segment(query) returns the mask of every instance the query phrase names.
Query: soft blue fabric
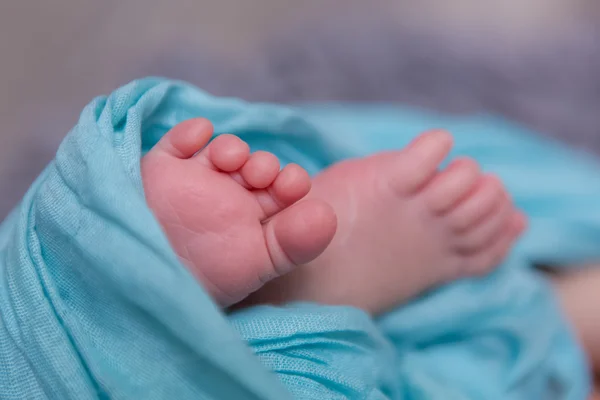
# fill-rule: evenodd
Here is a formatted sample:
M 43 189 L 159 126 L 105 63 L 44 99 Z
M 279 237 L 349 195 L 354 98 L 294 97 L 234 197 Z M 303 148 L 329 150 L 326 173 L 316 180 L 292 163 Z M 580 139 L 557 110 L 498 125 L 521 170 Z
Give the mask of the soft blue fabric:
M 0 228 L 0 399 L 289 399 L 584 399 L 590 382 L 582 353 L 560 313 L 548 283 L 530 267 L 533 260 L 557 264 L 600 259 L 600 183 L 596 161 L 531 135 L 521 128 L 493 118 L 449 118 L 388 106 L 318 105 L 287 108 L 214 98 L 187 84 L 158 79 L 138 80 L 88 105 L 53 160 Z M 314 173 L 340 159 L 403 146 L 421 130 L 440 125 L 456 134 L 456 154 L 470 155 L 503 178 L 517 202 L 531 216 L 531 228 L 505 265 L 488 278 L 458 282 L 428 295 L 375 321 L 353 308 L 296 304 L 281 308 L 259 306 L 225 317 L 177 259 L 144 201 L 139 168 L 140 156 L 176 123 L 199 115 L 213 120 L 217 133 L 230 132 L 240 135 L 254 147 L 273 151 L 285 162 L 298 162 Z

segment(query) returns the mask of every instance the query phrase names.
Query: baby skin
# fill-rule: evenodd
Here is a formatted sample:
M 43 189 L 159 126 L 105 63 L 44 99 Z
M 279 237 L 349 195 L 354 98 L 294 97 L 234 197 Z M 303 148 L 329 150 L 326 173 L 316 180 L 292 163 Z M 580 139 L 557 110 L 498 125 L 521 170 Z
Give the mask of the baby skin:
M 475 161 L 467 158 L 455 159 L 445 170 L 439 171 L 440 163 L 445 159 L 452 146 L 452 137 L 444 131 L 433 131 L 421 135 L 403 150 L 380 153 L 368 157 L 341 162 L 329 168 L 315 178 L 308 199 L 321 199 L 332 205 L 338 217 L 338 231 L 330 246 L 315 260 L 271 282 L 248 299 L 246 304 L 304 301 L 356 306 L 374 314 L 379 314 L 412 298 L 425 290 L 453 280 L 487 273 L 500 263 L 525 227 L 526 219 L 515 207 L 499 179 L 481 172 Z
M 147 200 L 176 252 L 219 304 L 227 307 L 249 296 L 245 303 L 280 303 L 297 300 L 356 306 L 376 314 L 405 301 L 426 289 L 457 278 L 486 273 L 501 261 L 525 225 L 524 217 L 516 210 L 499 181 L 480 172 L 475 162 L 469 159 L 456 160 L 442 172 L 438 167 L 451 148 L 451 137 L 446 132 L 432 132 L 423 135 L 405 149 L 339 163 L 313 179 L 313 188 L 306 172 L 296 165 L 289 165 L 280 171 L 276 157 L 266 152 L 249 153 L 248 146 L 235 136 L 221 135 L 207 145 L 213 130 L 208 120 L 198 119 L 184 122 L 172 129 L 142 161 L 142 174 Z M 336 236 L 336 217 L 340 223 Z
M 275 155 L 264 152 L 250 153 L 248 145 L 233 135 L 220 135 L 209 144 L 213 131 L 212 125 L 206 119 L 193 119 L 177 125 L 142 159 L 141 168 L 146 199 L 180 259 L 202 283 L 214 300 L 223 307 L 237 303 L 275 277 L 288 273 L 294 267 L 311 261 L 321 254 L 331 241 L 336 229 L 336 217 L 331 207 L 322 200 L 310 199 L 299 202 L 310 190 L 311 184 L 308 174 L 297 165 L 288 165 L 282 171 Z

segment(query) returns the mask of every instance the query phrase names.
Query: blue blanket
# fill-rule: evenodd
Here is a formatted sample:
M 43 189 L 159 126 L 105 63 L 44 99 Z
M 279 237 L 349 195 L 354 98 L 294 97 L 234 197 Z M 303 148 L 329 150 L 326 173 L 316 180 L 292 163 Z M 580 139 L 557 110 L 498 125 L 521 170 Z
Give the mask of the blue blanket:
M 288 108 L 213 97 L 189 85 L 160 79 L 143 79 L 90 102 L 46 169 L 31 187 L 21 203 L 0 227 L 0 399 L 9 399 L 319 399 L 583 399 L 589 388 L 589 377 L 582 352 L 562 316 L 548 282 L 530 266 L 532 262 L 567 264 L 600 259 L 600 182 L 596 160 L 534 136 L 519 127 L 491 117 L 452 118 L 389 106 L 345 105 L 311 105 Z M 273 151 L 285 162 L 298 162 L 313 174 L 340 159 L 403 146 L 421 130 L 442 126 L 456 134 L 455 154 L 470 155 L 503 178 L 515 199 L 531 218 L 531 227 L 505 264 L 489 277 L 458 282 L 427 295 L 375 321 L 359 310 L 297 303 L 282 307 L 256 307 L 225 316 L 178 260 L 145 202 L 139 167 L 140 158 L 171 126 L 197 115 L 211 119 L 218 133 L 231 132 L 245 138 L 254 147 Z

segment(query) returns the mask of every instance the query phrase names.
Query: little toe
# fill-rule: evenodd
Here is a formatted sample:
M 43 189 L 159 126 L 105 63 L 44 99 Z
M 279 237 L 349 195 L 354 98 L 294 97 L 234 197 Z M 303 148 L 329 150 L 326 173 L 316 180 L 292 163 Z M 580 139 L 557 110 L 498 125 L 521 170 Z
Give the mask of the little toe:
M 503 195 L 504 191 L 502 183 L 497 177 L 490 175 L 486 175 L 478 180 L 473 191 L 469 194 L 452 209 L 448 215 L 448 224 L 455 232 L 462 232 L 475 225 L 493 211 L 499 204 L 506 199 Z
M 241 167 L 240 173 L 245 182 L 254 188 L 259 189 L 263 189 L 272 184 L 278 175 L 280 168 L 279 161 L 275 155 L 271 153 L 263 151 L 258 151 L 250 155 L 250 156 L 247 162 Z
M 482 275 L 490 272 L 504 260 L 509 254 L 515 242 L 525 227 L 525 217 L 519 212 L 515 212 L 512 217 L 510 222 L 506 228 L 502 232 L 488 247 L 479 252 L 475 253 L 467 259 L 466 272 L 470 275 Z
M 303 168 L 296 164 L 288 164 L 279 173 L 271 185 L 267 188 L 263 190 L 257 190 L 254 193 L 265 214 L 265 218 L 272 216 L 306 196 L 310 190 L 311 186 L 311 181 L 309 175 Z
M 516 211 L 513 205 L 507 197 L 494 210 L 479 223 L 468 230 L 456 236 L 454 244 L 457 251 L 464 254 L 469 254 L 481 251 L 492 243 L 508 228 L 512 214 Z
M 514 210 L 512 214 L 508 223 L 508 227 L 507 229 L 511 235 L 515 240 L 522 235 L 522 233 L 526 230 L 527 226 L 527 218 L 522 212 L 518 210 Z
M 517 237 L 519 236 L 526 230 L 528 223 L 526 215 L 520 211 L 517 211 L 513 216 L 511 227 Z
M 447 169 L 437 174 L 433 179 L 426 187 L 423 194 L 432 212 L 439 214 L 444 214 L 468 195 L 472 191 L 480 177 L 480 170 L 478 164 L 473 160 L 469 158 L 461 158 L 455 160 L 449 165 Z
M 191 157 L 205 146 L 209 141 L 213 133 L 213 128 L 211 122 L 204 118 L 194 118 L 178 124 L 165 134 L 157 144 L 149 153 L 163 153 L 181 159 L 187 159 Z
M 222 134 L 217 137 L 204 149 L 194 157 L 197 161 L 225 172 L 232 172 L 237 170 L 243 166 L 248 160 L 250 152 L 248 144 L 235 135 L 227 134 Z
M 297 203 L 271 218 L 263 227 L 267 246 L 274 269 L 274 276 L 268 276 L 263 282 L 290 272 L 293 267 L 310 262 L 317 257 L 327 248 L 334 236 L 337 226 L 337 219 L 332 207 L 320 200 L 312 199 Z
M 427 132 L 422 134 L 414 140 L 404 149 L 399 152 L 394 152 L 388 153 L 392 169 L 401 173 L 391 175 L 390 182 L 393 188 L 403 194 L 412 193 L 420 189 L 423 185 L 427 183 L 437 171 L 440 164 L 448 154 L 452 146 L 453 141 L 452 137 L 448 132 L 440 130 Z

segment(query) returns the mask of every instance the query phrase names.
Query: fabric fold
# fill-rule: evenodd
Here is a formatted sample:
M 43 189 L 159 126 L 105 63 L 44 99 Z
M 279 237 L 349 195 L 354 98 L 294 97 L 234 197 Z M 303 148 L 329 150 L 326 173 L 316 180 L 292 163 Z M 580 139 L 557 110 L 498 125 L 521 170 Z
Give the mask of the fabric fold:
M 548 282 L 531 267 L 532 261 L 559 264 L 600 259 L 600 181 L 596 161 L 531 134 L 522 128 L 490 117 L 454 118 L 383 105 L 310 105 L 286 107 L 215 98 L 186 83 L 156 78 L 135 81 L 88 105 L 50 163 L 0 229 L 0 399 L 140 399 L 312 399 L 494 399 L 582 399 L 590 386 L 585 360 L 559 310 Z M 441 125 L 456 134 L 456 153 L 472 156 L 503 179 L 519 205 L 531 216 L 531 227 L 510 258 L 498 271 L 486 278 L 462 281 L 429 293 L 375 321 L 357 309 L 294 303 L 285 307 L 257 307 L 225 316 L 212 302 L 199 283 L 181 265 L 146 204 L 140 174 L 140 159 L 174 124 L 199 115 L 213 121 L 216 133 L 236 133 L 254 148 L 272 151 L 285 163 L 298 162 L 313 174 L 341 159 L 402 147 L 421 130 Z

